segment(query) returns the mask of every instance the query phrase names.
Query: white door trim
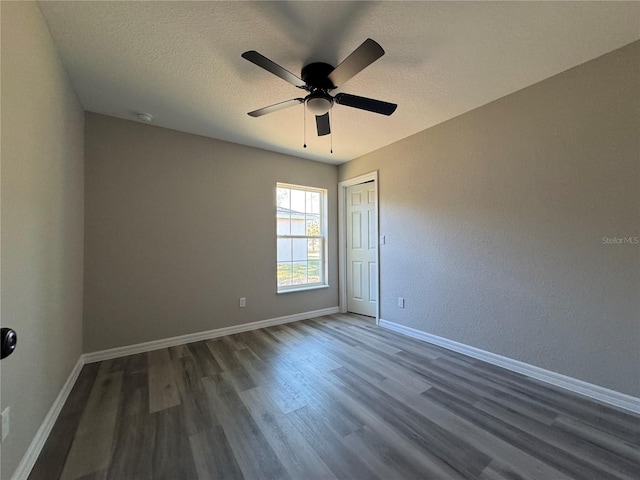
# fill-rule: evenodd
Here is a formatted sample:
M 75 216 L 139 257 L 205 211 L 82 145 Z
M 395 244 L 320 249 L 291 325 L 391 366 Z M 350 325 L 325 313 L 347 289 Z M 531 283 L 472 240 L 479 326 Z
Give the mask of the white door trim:
M 347 229 L 346 220 L 346 189 L 351 186 L 373 181 L 375 190 L 375 215 L 377 239 L 376 257 L 376 281 L 377 288 L 376 313 L 376 324 L 379 324 L 380 312 L 379 308 L 380 302 L 380 283 L 379 279 L 380 265 L 379 238 L 380 238 L 379 225 L 379 205 L 378 182 L 378 170 L 365 174 L 338 183 L 338 203 L 339 241 L 339 308 L 341 313 L 346 313 L 347 311 L 346 250 L 347 243 L 346 233 Z

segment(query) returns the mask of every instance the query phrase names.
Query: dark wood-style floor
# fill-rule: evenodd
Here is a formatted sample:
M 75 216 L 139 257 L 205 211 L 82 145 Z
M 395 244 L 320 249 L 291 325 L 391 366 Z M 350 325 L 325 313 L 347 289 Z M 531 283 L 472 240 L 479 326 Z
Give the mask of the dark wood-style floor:
M 640 479 L 639 417 L 460 354 L 423 343 L 380 328 L 364 317 L 337 315 L 283 325 L 92 364 L 85 366 L 32 472 L 30 479 L 116 480 L 153 479 L 181 480 L 186 479 L 393 479 Z

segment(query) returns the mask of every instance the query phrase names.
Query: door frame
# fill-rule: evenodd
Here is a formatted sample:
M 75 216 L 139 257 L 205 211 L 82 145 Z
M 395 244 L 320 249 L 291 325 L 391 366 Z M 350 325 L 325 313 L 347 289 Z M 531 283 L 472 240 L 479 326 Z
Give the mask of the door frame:
M 338 252 L 339 258 L 339 310 L 342 314 L 347 312 L 347 275 L 346 254 L 347 245 L 346 191 L 348 187 L 373 181 L 375 190 L 375 212 L 374 216 L 376 224 L 376 270 L 375 270 L 377 290 L 376 311 L 376 325 L 379 325 L 380 311 L 380 257 L 379 240 L 380 236 L 379 229 L 379 205 L 378 170 L 339 182 L 338 187 L 338 213 L 339 237 Z

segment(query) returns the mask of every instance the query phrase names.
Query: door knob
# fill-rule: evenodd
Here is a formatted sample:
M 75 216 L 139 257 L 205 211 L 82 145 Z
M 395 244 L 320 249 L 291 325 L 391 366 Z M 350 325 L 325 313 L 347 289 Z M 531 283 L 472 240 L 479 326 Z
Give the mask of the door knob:
M 10 355 L 15 350 L 17 343 L 17 335 L 15 331 L 9 328 L 0 328 L 0 360 Z

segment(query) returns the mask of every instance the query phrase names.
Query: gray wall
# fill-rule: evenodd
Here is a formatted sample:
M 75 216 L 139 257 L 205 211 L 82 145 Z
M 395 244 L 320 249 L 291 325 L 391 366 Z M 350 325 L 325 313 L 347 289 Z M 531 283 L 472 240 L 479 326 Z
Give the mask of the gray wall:
M 337 306 L 337 240 L 336 209 L 337 167 L 121 119 L 86 113 L 86 208 L 84 350 L 88 352 Z M 276 295 L 275 185 L 278 181 L 329 189 L 329 289 Z M 238 308 L 240 296 L 247 297 L 247 308 Z
M 640 396 L 640 245 L 603 245 L 602 237 L 640 236 L 640 43 L 635 43 L 341 166 L 339 172 L 341 181 L 378 168 L 380 177 L 380 235 L 386 235 L 386 245 L 381 246 L 381 318 L 525 362 L 635 396 Z M 398 296 L 406 297 L 406 309 L 397 308 Z
M 35 2 L 1 2 L 1 57 L 2 67 L 1 90 L 2 103 L 1 116 L 2 171 L 1 186 L 1 323 L 18 331 L 19 343 L 16 352 L 0 363 L 0 408 L 10 407 L 10 434 L 2 444 L 1 479 L 10 478 L 81 354 L 82 334 L 83 202 L 83 112 L 57 55 L 46 25 Z

